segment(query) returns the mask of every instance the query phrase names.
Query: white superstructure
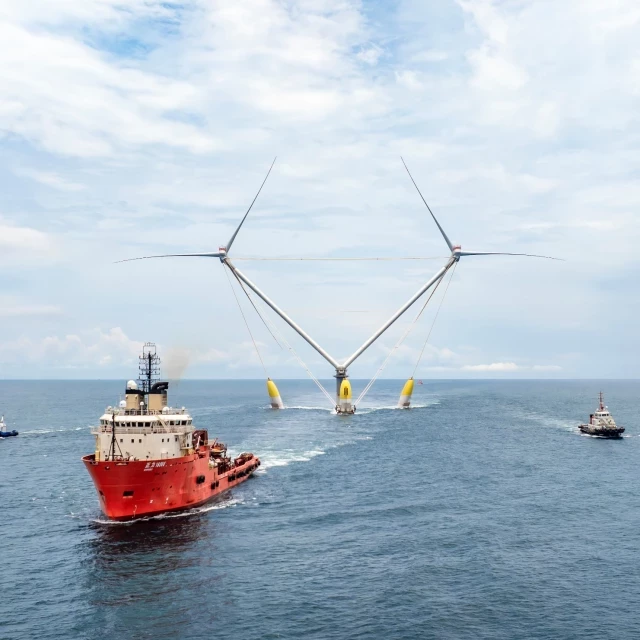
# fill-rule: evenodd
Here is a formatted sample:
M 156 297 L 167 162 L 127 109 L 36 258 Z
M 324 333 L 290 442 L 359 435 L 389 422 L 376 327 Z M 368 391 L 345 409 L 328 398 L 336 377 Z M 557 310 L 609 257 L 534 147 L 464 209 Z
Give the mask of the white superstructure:
M 168 382 L 158 381 L 160 360 L 156 354 L 155 344 L 146 343 L 140 358 L 140 381 L 129 380 L 126 385 L 125 399 L 120 401 L 117 407 L 107 407 L 97 426 L 92 431 L 96 438 L 95 460 L 159 460 L 177 458 L 187 455 L 200 445 L 197 441 L 199 432 L 194 428 L 192 418 L 185 408 L 175 408 L 168 406 Z
M 609 412 L 607 407 L 606 409 L 597 411 L 591 416 L 590 423 L 591 425 L 602 428 L 614 429 L 617 428 L 615 421 Z
M 116 455 L 128 460 L 157 460 L 185 456 L 193 447 L 192 435 L 194 430 L 192 418 L 186 410 L 166 407 L 160 412 L 154 411 L 129 411 L 108 407 L 101 417 L 99 426 L 91 431 L 96 437 L 96 459 L 105 460 L 109 458 L 113 440 L 113 432 L 115 427 Z

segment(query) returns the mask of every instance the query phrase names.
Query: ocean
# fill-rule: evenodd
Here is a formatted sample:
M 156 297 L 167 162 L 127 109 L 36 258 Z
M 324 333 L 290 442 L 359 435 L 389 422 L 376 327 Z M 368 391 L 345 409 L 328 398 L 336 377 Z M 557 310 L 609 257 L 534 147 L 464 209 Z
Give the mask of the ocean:
M 0 411 L 21 436 L 0 441 L 0 638 L 9 640 L 278 638 L 411 639 L 623 639 L 640 637 L 640 500 L 637 481 L 640 458 L 639 382 L 631 381 L 427 381 L 416 387 L 411 411 L 393 409 L 404 381 L 378 381 L 354 417 L 337 417 L 311 381 L 277 381 L 287 410 L 268 410 L 265 381 L 182 381 L 169 388 L 172 405 L 189 407 L 196 423 L 227 444 L 231 452 L 254 451 L 264 462 L 258 473 L 217 502 L 190 513 L 125 524 L 108 523 L 100 513 L 94 487 L 79 458 L 94 449 L 89 427 L 124 392 L 124 381 L 0 381 Z M 627 429 L 623 440 L 607 440 L 580 435 L 577 427 L 595 407 L 601 389 L 616 421 Z M 354 381 L 354 394 L 366 383 Z

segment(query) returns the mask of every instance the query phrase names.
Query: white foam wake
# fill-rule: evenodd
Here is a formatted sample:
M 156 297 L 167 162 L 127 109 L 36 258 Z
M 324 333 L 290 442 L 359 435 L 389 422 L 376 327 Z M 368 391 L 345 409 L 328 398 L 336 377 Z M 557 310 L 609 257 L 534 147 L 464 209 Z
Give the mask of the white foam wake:
M 317 411 L 321 411 L 325 412 L 334 413 L 336 409 L 325 406 L 320 407 L 318 406 L 291 406 L 285 405 L 284 410 L 296 410 Z M 271 407 L 268 408 L 271 409 Z
M 202 514 L 211 511 L 224 509 L 244 504 L 243 500 L 231 498 L 220 502 L 218 502 L 187 510 L 176 512 L 172 512 L 145 517 L 136 518 L 135 520 L 125 521 L 119 521 L 109 520 L 101 518 L 91 519 L 92 523 L 111 526 L 129 526 L 141 522 L 189 517 Z
M 92 427 L 86 426 L 88 427 L 74 427 L 54 429 L 46 429 L 24 430 L 20 430 L 20 436 L 35 436 L 44 434 L 68 432 L 75 431 L 88 430 Z
M 303 462 L 308 462 L 317 456 L 326 454 L 325 450 L 317 448 L 301 452 L 297 452 L 293 450 L 275 451 L 262 451 L 259 456 L 261 462 L 261 466 L 256 473 L 264 472 L 271 468 L 286 466 L 292 463 Z

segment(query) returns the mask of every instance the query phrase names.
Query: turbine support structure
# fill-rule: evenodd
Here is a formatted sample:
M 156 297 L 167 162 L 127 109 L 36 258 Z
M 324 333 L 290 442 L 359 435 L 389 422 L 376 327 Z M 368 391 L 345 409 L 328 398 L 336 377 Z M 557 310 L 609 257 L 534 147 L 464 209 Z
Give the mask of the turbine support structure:
M 339 415 L 351 415 L 355 413 L 356 408 L 352 401 L 352 392 L 351 385 L 348 379 L 347 371 L 345 367 L 337 367 L 335 376 L 336 380 L 336 413 Z
M 336 413 L 343 415 L 355 413 L 356 408 L 352 398 L 351 385 L 348 379 L 348 367 L 415 303 L 419 299 L 432 287 L 442 279 L 448 270 L 459 262 L 462 257 L 496 255 L 524 256 L 557 259 L 535 254 L 478 251 L 463 251 L 459 244 L 453 244 L 426 201 L 403 159 L 404 166 L 412 182 L 430 214 L 451 253 L 445 265 L 429 280 L 403 305 L 360 347 L 342 363 L 335 359 L 295 322 L 230 261 L 229 252 L 234 242 L 263 188 L 275 162 L 275 158 L 258 191 L 238 226 L 225 246 L 220 246 L 217 252 L 210 252 L 155 255 L 121 260 L 119 262 L 152 258 L 169 257 L 193 257 L 218 258 L 224 267 L 228 268 L 238 280 L 250 289 L 280 317 L 335 369 L 336 389 Z M 414 383 L 413 376 L 406 382 L 399 400 L 398 407 L 409 408 Z M 283 408 L 283 404 L 276 386 L 271 379 L 267 377 L 267 385 L 271 406 L 275 408 Z M 373 379 L 365 391 L 372 385 Z
M 267 389 L 270 401 L 271 409 L 284 409 L 284 405 L 282 400 L 278 389 L 275 383 L 271 378 L 267 378 Z

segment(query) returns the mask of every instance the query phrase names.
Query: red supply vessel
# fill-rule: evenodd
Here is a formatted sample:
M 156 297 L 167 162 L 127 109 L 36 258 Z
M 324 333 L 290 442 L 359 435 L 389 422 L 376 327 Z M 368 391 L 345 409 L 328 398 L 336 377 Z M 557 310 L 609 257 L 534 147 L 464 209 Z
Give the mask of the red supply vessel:
M 96 486 L 102 511 L 109 519 L 126 520 L 194 508 L 207 503 L 220 494 L 248 479 L 260 465 L 260 460 L 251 453 L 243 453 L 232 460 L 227 456 L 226 446 L 216 440 L 210 441 L 206 430 L 195 428 L 191 417 L 184 407 L 178 409 L 167 406 L 168 382 L 160 382 L 160 361 L 153 343 L 145 343 L 140 360 L 140 380 L 127 382 L 124 400 L 116 407 L 108 407 L 100 420 L 99 426 L 92 431 L 96 438 L 95 452 L 82 458 Z

